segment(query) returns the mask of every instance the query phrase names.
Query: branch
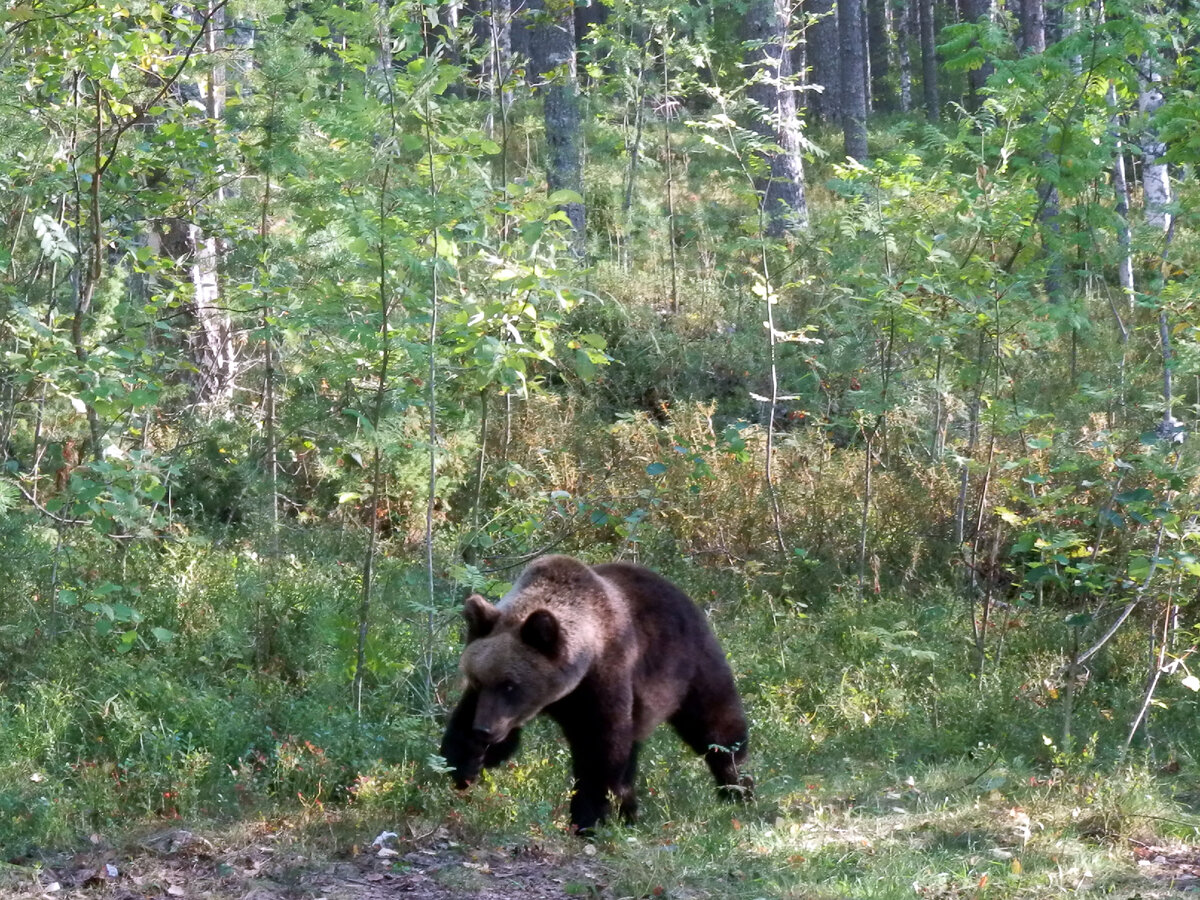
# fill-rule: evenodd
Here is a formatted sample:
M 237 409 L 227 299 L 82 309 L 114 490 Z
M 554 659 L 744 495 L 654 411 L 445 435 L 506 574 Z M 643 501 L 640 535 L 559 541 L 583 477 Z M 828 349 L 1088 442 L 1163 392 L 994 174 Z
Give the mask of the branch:
M 104 164 L 99 168 L 95 176 L 97 182 L 106 172 L 108 167 L 116 157 L 117 146 L 124 133 L 143 120 L 148 110 L 158 104 L 180 77 L 187 66 L 204 36 L 211 19 L 228 4 L 229 0 L 220 0 L 209 8 L 200 21 L 197 33 L 187 48 L 180 63 L 171 76 L 165 79 L 157 93 L 149 100 L 139 105 L 129 119 L 117 127 L 112 139 L 112 150 Z
M 35 497 L 25 489 L 25 487 L 18 482 L 13 482 L 24 497 L 38 512 L 47 517 L 60 524 L 71 525 L 83 525 L 90 524 L 90 520 L 69 519 L 57 515 L 47 509 L 37 501 Z
M 30 18 L 14 23 L 5 29 L 4 36 L 11 36 L 27 26 L 36 23 L 46 22 L 69 17 L 84 10 L 85 9 L 94 5 L 93 0 L 85 0 L 85 2 L 70 10 L 61 13 L 34 18 Z

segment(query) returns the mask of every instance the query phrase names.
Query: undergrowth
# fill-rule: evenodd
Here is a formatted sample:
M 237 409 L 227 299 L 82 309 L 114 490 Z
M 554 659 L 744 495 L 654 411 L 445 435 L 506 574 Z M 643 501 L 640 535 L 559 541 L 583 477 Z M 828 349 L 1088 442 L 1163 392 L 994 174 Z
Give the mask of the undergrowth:
M 1194 816 L 1183 784 L 1195 776 L 1190 698 L 1168 694 L 1165 715 L 1151 729 L 1152 742 L 1119 766 L 1113 756 L 1142 689 L 1136 668 L 1111 663 L 1075 691 L 1075 733 L 1087 736 L 1072 753 L 1057 747 L 1063 709 L 1061 617 L 1030 607 L 1004 621 L 981 678 L 973 661 L 962 607 L 952 589 L 934 584 L 862 599 L 853 589 L 835 593 L 815 610 L 781 587 L 791 575 L 764 571 L 753 579 L 678 556 L 662 565 L 707 609 L 734 665 L 752 723 L 752 764 L 759 796 L 746 807 L 718 804 L 703 766 L 664 728 L 641 754 L 642 823 L 605 831 L 597 841 L 614 896 L 656 896 L 685 886 L 712 896 L 898 896 L 915 886 L 927 896 L 954 896 L 985 879 L 1000 896 L 1027 896 L 1077 883 L 1116 886 L 1128 871 L 1124 842 L 1190 838 Z M 532 727 L 519 758 L 461 796 L 451 790 L 435 761 L 441 707 L 453 699 L 457 638 L 452 597 L 436 611 L 432 668 L 420 664 L 430 637 L 414 570 L 395 564 L 387 570 L 371 648 L 370 700 L 356 716 L 346 689 L 353 645 L 345 638 L 357 578 L 335 559 L 287 553 L 265 577 L 242 547 L 209 548 L 181 566 L 129 554 L 126 583 L 140 584 L 146 616 L 175 634 L 165 645 L 139 639 L 129 650 L 62 621 L 55 641 L 36 634 L 23 649 L 23 670 L 8 670 L 0 736 L 0 843 L 11 860 L 79 843 L 92 833 L 273 816 L 333 819 L 415 835 L 443 826 L 465 842 L 537 841 L 570 853 L 575 841 L 565 834 L 569 762 L 566 746 L 548 721 Z M 279 637 L 260 660 L 247 628 L 258 594 L 277 613 Z M 1134 660 L 1140 649 L 1130 639 L 1107 652 Z

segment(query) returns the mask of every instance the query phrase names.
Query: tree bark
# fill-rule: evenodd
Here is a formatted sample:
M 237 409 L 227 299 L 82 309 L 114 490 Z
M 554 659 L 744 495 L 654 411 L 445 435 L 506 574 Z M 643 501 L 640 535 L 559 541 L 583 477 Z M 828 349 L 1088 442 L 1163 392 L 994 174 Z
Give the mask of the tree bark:
M 511 79 L 513 65 L 512 40 L 512 17 L 511 0 L 484 0 L 482 13 L 475 19 L 476 32 L 486 51 L 481 74 L 490 101 L 486 118 L 485 130 L 491 137 L 495 136 L 497 113 L 501 120 L 505 120 L 513 99 Z
M 865 44 L 862 23 L 862 0 L 837 0 L 839 33 L 841 46 L 842 102 L 842 118 L 845 154 L 859 161 L 866 161 L 868 154 L 866 124 L 867 111 L 866 88 L 866 63 Z
M 900 84 L 900 108 L 903 113 L 909 113 L 912 108 L 912 73 L 911 46 L 914 28 L 913 0 L 898 0 L 897 44 L 900 68 L 899 76 Z
M 1020 18 L 1023 47 L 1023 52 L 1027 54 L 1036 54 L 1044 52 L 1046 48 L 1045 10 L 1044 0 L 1022 0 L 1020 8 Z
M 1121 124 L 1115 85 L 1110 82 L 1107 97 L 1107 102 L 1111 111 L 1110 128 L 1114 137 L 1113 186 L 1116 200 L 1115 209 L 1118 221 L 1118 243 L 1121 252 L 1118 266 L 1119 280 L 1130 316 L 1135 310 L 1135 288 L 1130 217 L 1130 194 L 1125 159 L 1125 148 L 1121 136 Z M 1128 333 L 1118 313 L 1117 319 L 1124 345 L 1128 341 Z
M 984 63 L 979 68 L 970 70 L 967 74 L 968 88 L 968 96 L 966 106 L 969 110 L 975 111 L 979 109 L 982 103 L 982 93 L 988 78 L 994 69 L 993 63 L 985 59 Z M 965 11 L 968 20 L 974 23 L 978 23 L 982 20 L 986 19 L 990 22 L 993 10 L 993 0 L 966 0 Z
M 888 0 L 866 0 L 869 52 L 870 82 L 872 102 L 872 108 L 878 111 L 888 111 L 894 109 L 895 104 L 888 80 L 890 72 L 890 54 Z
M 547 181 L 549 193 L 565 190 L 575 191 L 582 199 L 584 191 L 582 141 L 582 124 L 577 80 L 573 4 L 568 0 L 548 0 L 532 39 L 545 51 L 542 65 L 544 113 L 547 148 Z M 561 205 L 572 226 L 571 251 L 581 261 L 586 254 L 585 207 L 581 199 Z
M 792 229 L 804 227 L 807 223 L 805 188 L 800 147 L 800 132 L 788 44 L 789 6 L 787 0 L 757 0 L 748 9 L 744 25 L 744 38 L 747 43 L 746 62 L 754 71 L 748 95 L 756 108 L 755 130 L 779 148 L 762 154 L 770 173 L 755 179 L 766 221 L 767 235 L 778 237 Z
M 574 12 L 575 39 L 577 48 L 581 47 L 589 38 L 590 32 L 593 27 L 604 24 L 608 21 L 610 8 L 609 4 L 598 0 L 579 0 Z
M 1171 217 L 1167 209 L 1171 201 L 1171 191 L 1168 168 L 1165 160 L 1166 148 L 1150 120 L 1164 102 L 1161 74 L 1155 70 L 1152 59 L 1143 58 L 1143 68 L 1148 73 L 1144 80 L 1138 102 L 1139 110 L 1145 122 L 1145 129 L 1141 143 L 1143 155 L 1143 184 L 1145 208 L 1145 217 L 1147 224 L 1165 233 L 1170 229 Z
M 220 294 L 217 270 L 217 249 L 215 239 L 206 237 L 198 226 L 178 220 L 169 220 L 155 230 L 151 245 L 156 251 L 174 260 L 182 278 L 191 284 L 192 296 L 187 308 L 194 323 L 185 339 L 186 352 L 195 369 L 192 386 L 192 401 L 201 407 L 227 404 L 232 401 L 237 367 L 232 325 L 227 315 L 219 308 Z
M 814 117 L 826 123 L 836 124 L 841 122 L 841 57 L 837 13 L 835 0 L 814 0 L 810 7 L 812 22 L 807 29 L 808 56 L 812 67 L 810 78 L 813 86 L 819 86 L 823 89 L 808 92 L 807 104 Z
M 916 0 L 919 24 L 922 65 L 922 85 L 924 105 L 927 117 L 932 123 L 940 119 L 940 102 L 937 79 L 937 55 L 935 37 L 934 9 L 932 0 Z

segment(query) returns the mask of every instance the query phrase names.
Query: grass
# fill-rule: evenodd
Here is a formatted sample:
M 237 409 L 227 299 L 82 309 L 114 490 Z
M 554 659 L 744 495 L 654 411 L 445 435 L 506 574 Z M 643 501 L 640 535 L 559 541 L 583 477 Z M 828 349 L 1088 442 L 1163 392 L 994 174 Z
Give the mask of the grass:
M 1046 897 L 1060 894 L 1109 895 L 1131 887 L 1147 898 L 1159 887 L 1137 866 L 1131 844 L 1172 844 L 1181 840 L 1184 818 L 1164 831 L 1170 786 L 1129 775 L 1112 780 L 1091 775 L 1046 779 L 994 764 L 983 778 L 977 759 L 917 768 L 905 776 L 861 760 L 845 760 L 843 773 L 813 772 L 800 790 L 774 794 L 769 785 L 756 803 L 744 808 L 717 806 L 677 771 L 669 788 L 678 799 L 668 802 L 654 786 L 643 823 L 633 829 L 609 829 L 598 842 L 612 897 L 868 897 Z M 488 805 L 471 800 L 463 811 L 469 821 Z M 579 853 L 551 834 L 549 842 L 563 853 Z M 530 833 L 521 827 L 507 836 Z
M 863 600 L 836 591 L 818 610 L 783 604 L 742 575 L 694 569 L 671 573 L 707 606 L 740 680 L 752 724 L 752 762 L 759 797 L 743 807 L 717 802 L 705 769 L 666 728 L 657 733 L 641 754 L 642 821 L 634 828 L 609 828 L 589 847 L 565 833 L 570 757 L 552 722 L 534 723 L 518 760 L 457 795 L 430 761 L 438 740 L 439 710 L 423 699 L 424 668 L 416 663 L 428 638 L 405 591 L 385 591 L 376 612 L 369 697 L 360 719 L 346 701 L 354 579 L 319 554 L 295 557 L 268 580 L 236 549 L 208 552 L 184 570 L 130 557 L 125 577 L 141 586 L 146 616 L 171 628 L 177 637 L 165 646 L 143 641 L 121 654 L 118 640 L 79 627 L 61 634 L 53 652 L 26 655 L 30 669 L 10 672 L 0 716 L 0 844 L 10 865 L 38 865 L 55 849 L 85 848 L 94 833 L 118 843 L 132 835 L 185 823 L 220 841 L 248 823 L 269 823 L 308 860 L 346 856 L 385 828 L 446 855 L 500 847 L 536 847 L 585 894 L 599 883 L 610 897 L 1043 897 L 1061 894 L 1154 897 L 1188 869 L 1199 826 L 1190 696 L 1167 685 L 1145 744 L 1124 764 L 1115 757 L 1140 688 L 1139 639 L 1117 642 L 1075 699 L 1075 733 L 1085 737 L 1071 753 L 1055 745 L 1061 729 L 1061 640 L 1052 616 L 1029 611 L 977 679 L 950 593 L 932 586 Z M 261 668 L 244 631 L 250 621 L 242 589 L 267 584 L 285 638 Z M 440 703 L 453 700 L 454 611 L 438 610 L 434 666 Z M 405 569 L 390 562 L 389 585 L 413 583 Z M 1139 866 L 1136 851 L 1157 849 Z M 583 859 L 594 879 L 572 868 Z

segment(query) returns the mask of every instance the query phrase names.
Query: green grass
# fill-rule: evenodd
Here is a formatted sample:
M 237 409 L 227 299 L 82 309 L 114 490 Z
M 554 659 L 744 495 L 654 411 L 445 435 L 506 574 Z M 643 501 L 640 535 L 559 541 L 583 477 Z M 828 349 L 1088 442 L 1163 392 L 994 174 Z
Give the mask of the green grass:
M 862 601 L 847 590 L 813 610 L 782 604 L 742 576 L 685 568 L 671 574 L 705 601 L 740 681 L 752 724 L 752 766 L 759 796 L 745 807 L 717 802 L 706 769 L 668 729 L 660 729 L 641 754 L 641 823 L 603 831 L 590 858 L 613 897 L 1043 897 L 1072 892 L 1151 897 L 1159 887 L 1133 857 L 1134 848 L 1197 841 L 1194 698 L 1166 683 L 1148 735 L 1124 764 L 1116 756 L 1141 689 L 1140 641 L 1135 634 L 1115 643 L 1076 694 L 1073 753 L 1060 748 L 1062 636 L 1055 615 L 1028 610 L 995 644 L 982 681 L 977 678 L 952 593 L 934 587 Z M 215 830 L 266 818 L 310 831 L 316 855 L 338 853 L 374 829 L 400 830 L 408 836 L 447 833 L 463 848 L 537 845 L 576 859 L 585 845 L 565 833 L 570 764 L 567 748 L 551 722 L 535 722 L 517 759 L 462 795 L 432 765 L 443 704 L 453 701 L 457 643 L 454 607 L 436 610 L 433 651 L 436 702 L 431 706 L 425 686 L 425 617 L 414 596 L 420 572 L 386 561 L 371 643 L 369 689 L 361 718 L 349 704 L 355 577 L 321 553 L 295 555 L 271 572 L 239 550 L 209 550 L 184 565 L 162 566 L 154 556 L 127 559 L 126 584 L 139 584 L 146 620 L 176 633 L 168 644 L 139 640 L 125 653 L 117 637 L 97 635 L 80 609 L 64 610 L 58 637 L 27 636 L 25 670 L 9 670 L 0 715 L 0 844 L 8 861 L 27 861 L 50 849 L 82 846 L 94 832 L 116 835 L 181 823 Z M 250 634 L 259 596 L 281 635 L 262 662 Z

